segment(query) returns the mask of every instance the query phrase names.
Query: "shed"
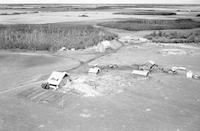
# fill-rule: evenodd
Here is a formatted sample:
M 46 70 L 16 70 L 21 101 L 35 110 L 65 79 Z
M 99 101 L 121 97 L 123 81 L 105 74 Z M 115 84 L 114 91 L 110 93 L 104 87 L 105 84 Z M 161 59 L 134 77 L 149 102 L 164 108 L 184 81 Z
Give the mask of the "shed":
M 65 83 L 63 81 L 65 80 L 63 79 L 69 76 L 66 72 L 61 72 L 53 71 L 47 81 L 47 82 L 50 86 L 50 88 L 58 89 L 59 87 L 59 85 L 60 87 L 62 83 Z
M 90 68 L 88 72 L 88 73 L 93 74 L 98 74 L 100 72 L 100 68 L 98 67 L 92 67 L 94 68 Z

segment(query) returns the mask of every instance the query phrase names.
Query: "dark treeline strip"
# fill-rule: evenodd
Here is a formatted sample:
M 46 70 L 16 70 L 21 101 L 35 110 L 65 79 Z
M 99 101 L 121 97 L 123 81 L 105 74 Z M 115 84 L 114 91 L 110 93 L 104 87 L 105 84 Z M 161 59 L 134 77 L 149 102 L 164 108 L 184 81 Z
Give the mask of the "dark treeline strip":
M 189 29 L 196 28 L 200 27 L 200 23 L 192 20 L 193 19 L 186 19 L 168 20 L 164 20 L 146 19 L 129 19 L 127 20 L 121 21 L 117 21 L 103 22 L 98 24 L 99 26 L 103 26 L 113 28 L 122 29 L 132 31 L 149 30 L 156 30 L 173 29 Z

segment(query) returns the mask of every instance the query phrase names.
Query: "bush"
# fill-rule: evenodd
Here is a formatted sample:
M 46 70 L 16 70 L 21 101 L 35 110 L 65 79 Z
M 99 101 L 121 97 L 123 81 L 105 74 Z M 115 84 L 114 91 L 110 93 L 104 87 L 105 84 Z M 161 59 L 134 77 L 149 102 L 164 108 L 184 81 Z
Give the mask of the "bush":
M 18 49 L 39 50 L 56 50 L 64 46 L 69 49 L 72 48 L 81 49 L 98 44 L 100 41 L 105 40 L 111 40 L 117 37 L 117 35 L 111 33 L 98 28 L 95 28 L 89 25 L 77 25 L 57 24 L 46 24 L 42 25 L 0 25 L 0 49 L 13 49 L 20 48 Z

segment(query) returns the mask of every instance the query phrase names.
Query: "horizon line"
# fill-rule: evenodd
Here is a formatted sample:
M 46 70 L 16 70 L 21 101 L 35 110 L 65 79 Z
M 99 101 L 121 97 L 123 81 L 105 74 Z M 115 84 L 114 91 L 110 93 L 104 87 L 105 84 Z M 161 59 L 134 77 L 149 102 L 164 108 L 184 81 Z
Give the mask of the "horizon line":
M 104 5 L 116 5 L 120 4 L 125 5 L 131 5 L 129 4 L 134 5 L 143 5 L 147 4 L 162 5 L 173 5 L 171 4 L 176 5 L 200 5 L 200 3 L 0 3 L 1 4 L 25 4 L 29 5 L 34 4 L 67 4 L 82 5 L 89 5 L 87 4 L 95 5 L 99 4 Z

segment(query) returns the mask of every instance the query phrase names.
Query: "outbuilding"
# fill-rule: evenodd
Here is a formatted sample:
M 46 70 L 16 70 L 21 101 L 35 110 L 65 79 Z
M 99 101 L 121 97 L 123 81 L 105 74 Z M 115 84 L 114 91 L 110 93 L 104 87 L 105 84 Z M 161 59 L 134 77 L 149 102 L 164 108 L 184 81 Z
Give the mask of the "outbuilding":
M 50 76 L 47 80 L 47 83 L 43 84 L 42 87 L 46 89 L 52 88 L 53 89 L 58 89 L 60 87 L 64 86 L 69 79 L 70 81 L 69 76 L 67 73 L 68 72 L 63 72 L 53 71 Z

